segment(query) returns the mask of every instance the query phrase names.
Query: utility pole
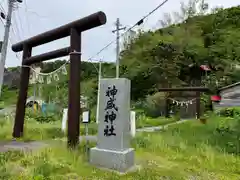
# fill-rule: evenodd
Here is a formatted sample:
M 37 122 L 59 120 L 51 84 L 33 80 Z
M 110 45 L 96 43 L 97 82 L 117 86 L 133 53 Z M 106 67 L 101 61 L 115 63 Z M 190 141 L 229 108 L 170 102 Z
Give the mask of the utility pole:
M 116 78 L 119 78 L 119 62 L 120 46 L 120 40 L 119 42 L 120 38 L 120 32 L 121 30 L 125 30 L 127 28 L 125 27 L 121 27 L 122 25 L 120 24 L 120 20 L 118 17 L 115 24 L 116 26 L 116 30 L 111 31 L 114 33 L 116 32 Z
M 99 115 L 99 110 L 100 96 L 100 80 L 102 76 L 102 62 L 100 59 L 99 65 L 98 80 L 98 90 L 97 105 L 96 119 L 96 123 L 98 123 Z
M 9 38 L 10 29 L 11 25 L 12 15 L 14 8 L 15 2 L 22 3 L 22 0 L 8 0 L 8 12 L 6 19 L 5 30 L 4 35 L 3 42 L 1 50 L 0 68 L 0 95 L 1 97 L 2 83 L 3 85 L 4 71 L 6 58 L 7 52 L 7 50 Z

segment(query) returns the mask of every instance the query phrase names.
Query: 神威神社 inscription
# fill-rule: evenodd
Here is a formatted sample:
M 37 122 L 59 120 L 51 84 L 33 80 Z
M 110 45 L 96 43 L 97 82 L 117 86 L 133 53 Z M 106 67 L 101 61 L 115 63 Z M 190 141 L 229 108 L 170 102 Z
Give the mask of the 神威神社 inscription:
M 106 92 L 106 95 L 104 95 L 108 98 L 107 103 L 105 109 L 105 117 L 104 121 L 106 124 L 104 130 L 104 136 L 116 136 L 114 124 L 115 119 L 116 121 L 117 116 L 116 112 L 118 111 L 118 108 L 115 103 L 116 99 L 116 97 L 118 90 L 117 90 L 115 85 L 111 86 L 109 86 Z
M 99 106 L 99 116 L 98 135 L 98 139 L 97 146 L 90 149 L 90 163 L 98 167 L 105 168 L 118 171 L 124 173 L 131 169 L 134 165 L 134 149 L 130 147 L 130 141 L 131 139 L 129 126 L 130 128 L 130 89 L 131 87 L 130 80 L 123 78 L 114 78 L 110 79 L 100 79 Z

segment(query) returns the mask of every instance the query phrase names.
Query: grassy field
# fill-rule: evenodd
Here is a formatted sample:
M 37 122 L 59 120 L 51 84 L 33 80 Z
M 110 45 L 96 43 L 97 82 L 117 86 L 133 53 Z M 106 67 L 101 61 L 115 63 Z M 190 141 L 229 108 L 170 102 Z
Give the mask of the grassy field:
M 32 119 L 25 121 L 24 130 L 24 136 L 22 140 L 26 141 L 37 140 L 46 140 L 57 139 L 65 137 L 65 133 L 61 130 L 61 122 L 59 121 L 48 123 L 41 123 L 37 122 Z M 8 140 L 12 139 L 12 129 L 13 125 L 12 121 L 0 121 L 0 129 L 1 127 L 0 136 L 0 140 Z M 96 125 L 94 124 L 89 124 L 89 134 L 96 134 L 97 130 Z M 83 124 L 81 124 L 80 129 L 80 133 L 81 135 L 85 135 L 85 128 Z
M 36 117 L 35 120 L 33 116 L 31 113 L 30 118 L 28 112 L 25 119 L 25 125 L 24 136 L 23 140 L 25 141 L 34 140 L 42 140 L 57 139 L 62 138 L 66 135 L 62 132 L 61 127 L 61 121 L 59 120 L 54 121 L 50 123 L 42 123 L 36 122 Z M 164 125 L 175 122 L 177 120 L 173 119 L 169 119 L 161 118 L 154 119 L 145 117 L 143 118 L 138 118 L 140 119 L 136 121 L 136 126 L 137 128 L 141 128 L 155 126 L 159 126 Z M 13 123 L 12 124 L 13 117 L 5 118 L 1 117 L 3 118 L 0 118 L 0 125 L 1 129 L 0 134 L 0 140 L 10 140 L 11 138 Z M 94 136 L 97 132 L 97 124 L 91 122 L 88 126 L 88 133 Z M 81 123 L 80 128 L 80 135 L 85 135 L 85 125 Z
M 87 163 L 82 143 L 78 150 L 72 151 L 66 149 L 66 142 L 59 140 L 51 141 L 51 146 L 40 150 L 29 153 L 19 152 L 9 152 L 0 154 L 0 179 L 21 179 L 26 180 L 39 179 L 56 179 L 60 180 L 69 179 L 81 179 L 85 180 L 98 179 L 110 180 L 115 179 L 121 179 L 125 180 L 130 179 L 142 180 L 177 179 L 226 180 L 238 180 L 240 176 L 240 146 L 238 129 L 240 120 L 231 118 L 221 118 L 213 116 L 208 119 L 208 122 L 205 126 L 198 121 L 191 121 L 171 127 L 162 132 L 148 133 L 139 133 L 131 143 L 136 150 L 136 163 L 141 167 L 139 171 L 130 173 L 123 176 L 118 175 L 112 172 L 100 170 L 93 167 Z M 33 122 L 28 122 L 26 130 L 26 136 L 33 136 L 30 138 L 49 140 L 56 137 L 61 138 L 63 134 L 56 130 L 56 124 L 42 124 L 46 127 L 41 131 L 38 125 Z M 9 138 L 8 124 L 2 124 L 2 129 L 6 128 L 6 131 L 1 131 L 1 139 Z

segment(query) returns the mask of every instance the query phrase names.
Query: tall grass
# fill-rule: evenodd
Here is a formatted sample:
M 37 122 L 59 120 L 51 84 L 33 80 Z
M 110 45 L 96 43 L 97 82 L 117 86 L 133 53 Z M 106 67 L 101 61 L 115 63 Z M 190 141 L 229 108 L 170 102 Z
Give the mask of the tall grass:
M 64 138 L 66 136 L 66 132 L 63 132 L 61 128 L 62 127 L 61 122 L 58 117 L 46 116 L 41 116 L 37 114 L 32 114 L 28 112 L 27 112 L 25 117 L 24 128 L 24 136 L 21 140 L 25 141 L 42 140 L 48 140 Z M 1 127 L 0 136 L 0 140 L 11 140 L 12 138 L 13 124 L 13 117 L 14 116 L 10 115 L 9 116 L 1 117 L 0 120 L 0 129 Z M 96 124 L 91 123 L 93 124 L 89 124 L 89 128 L 88 133 L 91 134 L 96 134 L 97 132 L 97 128 Z M 85 135 L 85 128 L 83 124 L 81 124 L 80 127 L 80 135 Z

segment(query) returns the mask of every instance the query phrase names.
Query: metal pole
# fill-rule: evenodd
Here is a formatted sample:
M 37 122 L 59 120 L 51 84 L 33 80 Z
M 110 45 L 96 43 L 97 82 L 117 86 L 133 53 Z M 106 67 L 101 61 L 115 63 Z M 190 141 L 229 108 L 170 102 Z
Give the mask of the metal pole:
M 116 27 L 117 31 L 116 32 L 117 35 L 116 40 L 116 78 L 119 78 L 119 57 L 120 49 L 119 42 L 120 44 L 119 37 L 119 27 L 120 25 L 119 18 L 117 18 Z
M 3 85 L 4 71 L 6 58 L 7 52 L 8 43 L 9 39 L 10 28 L 11 26 L 12 14 L 14 6 L 14 3 L 17 1 L 15 0 L 8 0 L 8 13 L 7 15 L 5 29 L 3 41 L 1 52 L 0 73 L 0 95 L 1 97 L 2 83 Z
M 98 90 L 97 105 L 96 119 L 96 123 L 100 122 L 98 121 L 99 117 L 99 107 L 100 103 L 99 105 L 100 101 L 100 80 L 102 76 L 102 63 L 100 59 L 99 66 L 98 81 Z
M 120 32 L 121 30 L 125 30 L 127 28 L 125 27 L 119 28 L 121 27 L 120 20 L 121 19 L 117 18 L 116 22 L 115 26 L 116 24 L 116 30 L 111 31 L 114 33 L 116 32 L 116 78 L 119 78 L 119 62 L 120 46 Z

